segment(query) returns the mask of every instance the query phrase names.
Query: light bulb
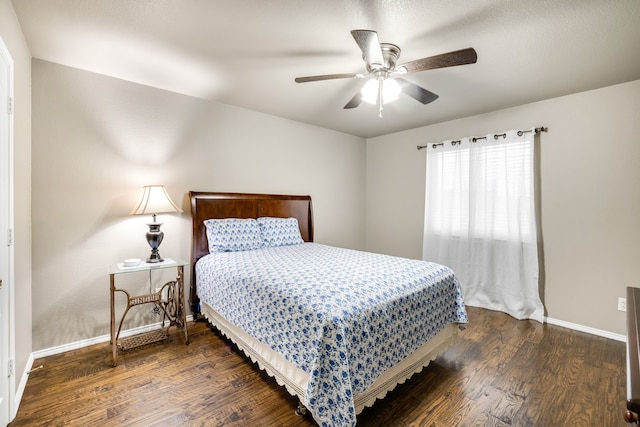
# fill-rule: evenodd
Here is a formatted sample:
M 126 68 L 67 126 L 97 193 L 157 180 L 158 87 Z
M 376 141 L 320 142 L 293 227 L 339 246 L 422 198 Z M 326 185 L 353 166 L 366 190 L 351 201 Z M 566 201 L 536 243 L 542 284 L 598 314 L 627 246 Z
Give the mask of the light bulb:
M 390 78 L 388 78 L 383 81 L 383 103 L 386 103 L 394 101 L 398 98 L 401 92 L 401 88 L 397 81 Z
M 396 100 L 401 92 L 401 87 L 396 80 L 389 78 L 384 78 L 382 81 L 382 102 L 385 104 Z M 363 87 L 361 90 L 362 97 L 362 101 L 375 105 L 378 104 L 378 94 L 380 78 L 371 78 Z
M 377 104 L 378 98 L 378 92 L 379 82 L 377 78 L 372 78 L 361 88 L 362 99 L 363 101 L 373 105 Z

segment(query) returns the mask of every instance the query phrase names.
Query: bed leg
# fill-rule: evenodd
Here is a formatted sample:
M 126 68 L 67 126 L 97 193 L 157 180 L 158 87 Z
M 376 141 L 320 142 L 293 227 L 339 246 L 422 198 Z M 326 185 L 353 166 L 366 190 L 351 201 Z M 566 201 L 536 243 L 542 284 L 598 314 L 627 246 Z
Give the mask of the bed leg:
M 295 411 L 295 413 L 296 415 L 301 417 L 306 415 L 307 411 L 307 408 L 300 402 L 299 401 L 298 406 Z

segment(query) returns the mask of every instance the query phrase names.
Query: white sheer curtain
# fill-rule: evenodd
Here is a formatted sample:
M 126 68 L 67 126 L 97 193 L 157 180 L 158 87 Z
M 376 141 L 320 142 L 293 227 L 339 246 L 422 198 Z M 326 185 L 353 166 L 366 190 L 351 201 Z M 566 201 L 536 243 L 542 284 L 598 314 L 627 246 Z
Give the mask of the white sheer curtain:
M 535 131 L 525 132 L 513 131 L 474 139 L 466 138 L 459 141 L 446 141 L 440 146 L 427 148 L 425 221 L 423 247 L 423 259 L 449 266 L 457 275 L 461 283 L 466 304 L 505 312 L 518 319 L 532 319 L 543 322 L 544 310 L 539 296 L 538 283 L 539 278 L 534 187 L 534 139 Z

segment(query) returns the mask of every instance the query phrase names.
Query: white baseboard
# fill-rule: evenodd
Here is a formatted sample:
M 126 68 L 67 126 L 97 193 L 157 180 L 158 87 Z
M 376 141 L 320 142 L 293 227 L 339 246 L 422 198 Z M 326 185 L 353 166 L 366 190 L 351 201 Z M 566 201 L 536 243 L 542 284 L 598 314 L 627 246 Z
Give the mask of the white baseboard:
M 52 355 L 58 354 L 77 349 L 87 347 L 91 345 L 107 342 L 111 339 L 110 334 L 108 334 L 92 338 L 45 349 L 36 351 L 33 354 L 32 360 Z M 120 336 L 122 338 L 158 329 L 162 327 L 162 322 L 148 325 L 127 330 L 121 331 Z M 188 322 L 193 320 L 192 314 L 186 317 L 187 322 Z
M 600 336 L 618 341 L 626 342 L 626 336 L 586 326 L 573 323 L 552 318 L 546 316 L 544 320 L 546 324 L 547 323 L 563 327 L 570 329 L 588 333 L 594 335 Z
M 95 344 L 106 342 L 110 340 L 110 335 L 105 335 L 93 338 L 37 351 L 32 354 L 26 367 L 25 372 L 30 371 L 34 360 L 39 358 L 62 353 L 68 351 L 85 347 Z M 586 326 L 549 317 L 545 317 L 543 322 L 555 325 L 619 341 L 626 342 L 626 336 Z M 160 328 L 162 323 L 158 323 L 126 330 L 121 332 L 121 337 L 126 337 Z M 189 314 L 187 321 L 192 321 L 193 317 Z M 23 380 L 26 385 L 26 379 L 21 380 L 21 387 Z

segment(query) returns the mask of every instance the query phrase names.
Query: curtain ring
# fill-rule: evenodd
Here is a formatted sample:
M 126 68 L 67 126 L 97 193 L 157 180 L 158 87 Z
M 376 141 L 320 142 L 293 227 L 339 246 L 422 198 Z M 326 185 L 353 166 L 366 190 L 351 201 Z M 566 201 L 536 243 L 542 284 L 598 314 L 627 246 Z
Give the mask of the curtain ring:
M 500 137 L 506 138 L 506 133 L 502 133 L 504 134 L 495 134 L 494 137 L 495 140 L 498 140 L 499 136 Z

